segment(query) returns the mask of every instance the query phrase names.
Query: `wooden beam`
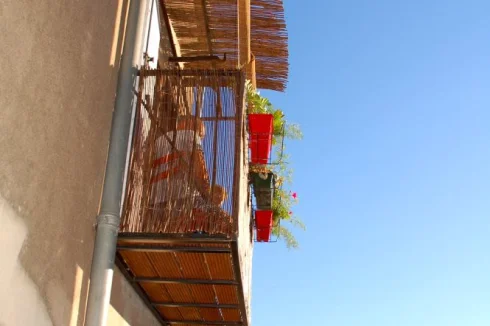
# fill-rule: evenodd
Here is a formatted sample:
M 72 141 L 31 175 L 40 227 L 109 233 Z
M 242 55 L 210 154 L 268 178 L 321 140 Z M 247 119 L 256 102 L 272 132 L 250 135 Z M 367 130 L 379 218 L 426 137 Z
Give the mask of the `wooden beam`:
M 239 306 L 236 304 L 218 304 L 196 303 L 183 303 L 157 302 L 152 302 L 152 305 L 158 307 L 179 308 L 199 308 L 220 309 L 239 309 Z
M 135 277 L 132 282 L 141 283 L 147 283 L 170 284 L 176 284 L 199 285 L 234 285 L 234 286 L 238 285 L 238 282 L 234 280 L 226 280 L 204 279 L 184 279 L 153 277 Z
M 247 77 L 251 82 L 252 86 L 256 89 L 257 88 L 256 84 L 256 80 L 255 61 L 255 57 L 252 53 L 251 56 L 251 60 L 249 64 L 247 65 L 246 69 Z
M 242 322 L 230 321 L 213 321 L 193 320 L 167 320 L 166 323 L 170 325 L 204 325 L 208 326 L 210 325 L 217 326 L 215 325 L 235 326 L 240 326 L 244 324 Z
M 183 247 L 167 246 L 161 247 L 163 246 L 149 245 L 118 245 L 116 249 L 121 251 L 140 252 L 171 252 L 169 253 L 177 252 L 200 253 L 228 253 L 232 252 L 230 248 L 216 247 Z
M 238 52 L 238 68 L 243 67 L 248 64 L 251 60 L 251 33 L 250 26 L 251 22 L 250 9 L 250 0 L 237 0 L 238 4 Z
M 256 87 L 255 58 L 251 51 L 251 21 L 250 4 L 250 0 L 237 0 L 238 4 L 237 9 L 238 7 L 238 68 L 244 68 L 246 74 L 246 78 L 250 80 L 254 88 Z

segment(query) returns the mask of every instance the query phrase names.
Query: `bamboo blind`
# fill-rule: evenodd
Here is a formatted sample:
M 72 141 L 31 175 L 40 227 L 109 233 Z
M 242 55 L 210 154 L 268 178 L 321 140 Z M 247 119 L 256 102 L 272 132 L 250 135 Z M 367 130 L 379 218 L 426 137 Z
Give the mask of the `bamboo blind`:
M 121 232 L 136 232 L 186 234 L 196 232 L 231 235 L 236 234 L 236 189 L 237 168 L 236 155 L 242 135 L 241 114 L 243 79 L 241 71 L 235 70 L 144 70 L 140 72 L 135 124 L 126 196 L 121 228 Z M 226 195 L 223 202 L 217 204 L 212 200 L 219 188 L 224 189 Z M 197 137 L 204 128 L 204 138 Z M 199 120 L 204 127 L 200 127 Z

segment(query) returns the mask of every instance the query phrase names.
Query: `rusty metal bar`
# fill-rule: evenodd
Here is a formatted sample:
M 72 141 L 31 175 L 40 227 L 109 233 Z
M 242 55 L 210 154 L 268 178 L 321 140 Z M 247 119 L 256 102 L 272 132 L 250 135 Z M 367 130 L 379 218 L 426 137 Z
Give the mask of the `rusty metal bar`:
M 223 117 L 223 116 L 219 118 L 218 117 L 218 121 L 233 121 L 237 118 L 234 116 L 229 116 Z M 201 117 L 200 119 L 203 121 L 214 121 L 217 119 L 214 117 Z
M 141 283 L 147 283 L 170 284 L 184 284 L 193 285 L 191 284 L 200 285 L 238 285 L 238 282 L 234 280 L 224 280 L 202 279 L 194 279 L 172 278 L 150 277 L 134 277 L 132 282 Z
M 219 304 L 197 303 L 181 303 L 159 302 L 152 302 L 151 304 L 154 306 L 158 307 L 175 308 L 194 308 L 225 309 L 239 309 L 239 305 L 235 304 Z
M 208 243 L 225 244 L 229 244 L 232 240 L 225 236 L 213 236 L 200 234 L 192 237 L 187 235 L 178 234 L 174 234 L 146 233 L 141 233 L 126 232 L 118 234 L 118 241 L 142 243 L 157 243 L 162 244 L 166 243 L 170 244 L 187 243 Z
M 130 245 L 118 245 L 117 250 L 133 252 L 176 252 L 199 253 L 231 253 L 231 248 L 209 247 L 170 247 L 166 246 Z
M 168 60 L 170 62 L 191 62 L 208 61 L 212 61 L 225 62 L 226 60 L 226 53 L 224 53 L 222 60 L 219 56 L 215 55 L 197 56 L 189 56 L 173 57 L 169 57 Z
M 233 77 L 240 70 L 236 69 L 187 69 L 183 70 L 171 69 L 153 69 L 145 71 L 145 76 L 156 76 L 160 74 L 165 74 L 169 76 L 194 76 L 197 74 L 206 74 L 210 76 Z
M 218 325 L 235 326 L 239 326 L 246 325 L 241 322 L 220 321 L 212 321 L 192 320 L 170 320 L 165 322 L 170 325 L 207 325 L 207 326 L 211 325 L 215 326 Z

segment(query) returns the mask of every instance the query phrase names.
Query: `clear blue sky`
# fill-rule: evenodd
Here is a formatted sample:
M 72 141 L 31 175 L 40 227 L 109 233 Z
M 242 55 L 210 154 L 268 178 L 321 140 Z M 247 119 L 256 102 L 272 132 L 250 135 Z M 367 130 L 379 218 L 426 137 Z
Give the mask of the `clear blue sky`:
M 286 0 L 285 6 L 290 40 L 290 81 L 286 94 L 262 92 L 286 112 L 290 120 L 301 124 L 305 134 L 304 141 L 289 144 L 295 175 L 294 191 L 298 192 L 300 203 L 296 211 L 308 225 L 308 231 L 297 233 L 302 249 L 289 252 L 282 243 L 255 245 L 252 311 L 253 326 L 333 325 L 340 326 L 490 326 L 490 1 L 413 0 L 409 1 L 383 0 L 340 0 L 308 1 Z

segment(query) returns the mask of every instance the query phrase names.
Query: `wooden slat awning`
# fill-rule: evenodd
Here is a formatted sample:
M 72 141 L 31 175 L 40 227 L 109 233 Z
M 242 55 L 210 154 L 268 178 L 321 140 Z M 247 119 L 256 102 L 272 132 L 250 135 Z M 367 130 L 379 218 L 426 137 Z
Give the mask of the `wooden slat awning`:
M 227 54 L 227 60 L 223 63 L 215 63 L 218 68 L 237 68 L 239 38 L 238 33 L 237 0 L 160 0 L 162 11 L 167 17 L 175 34 L 176 40 L 173 41 L 178 44 L 181 56 L 198 56 Z M 283 91 L 286 87 L 288 76 L 288 41 L 282 0 L 250 0 L 250 26 L 251 52 L 255 58 L 255 66 L 257 86 L 259 88 Z M 186 67 L 199 68 L 209 67 L 209 62 L 186 63 Z
M 195 238 L 164 237 L 156 234 L 120 234 L 118 243 L 117 256 L 117 262 L 120 268 L 144 301 L 163 325 L 248 325 L 242 286 L 237 245 L 235 241 L 213 237 Z

